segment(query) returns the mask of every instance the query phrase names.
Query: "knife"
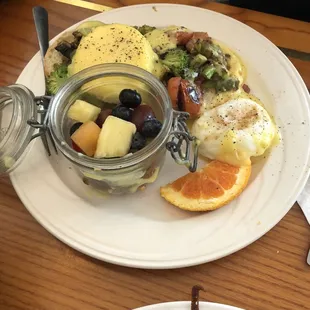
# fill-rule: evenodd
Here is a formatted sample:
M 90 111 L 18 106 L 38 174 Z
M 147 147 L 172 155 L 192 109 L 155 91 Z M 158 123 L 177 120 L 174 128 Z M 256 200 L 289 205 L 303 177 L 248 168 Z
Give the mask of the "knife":
M 310 226 L 310 182 L 309 180 L 306 186 L 301 194 L 298 198 L 297 201 L 305 216 Z
M 301 194 L 297 200 L 297 201 L 305 216 L 310 226 L 310 178 Z M 310 248 L 309 250 L 307 260 L 308 265 L 310 265 Z

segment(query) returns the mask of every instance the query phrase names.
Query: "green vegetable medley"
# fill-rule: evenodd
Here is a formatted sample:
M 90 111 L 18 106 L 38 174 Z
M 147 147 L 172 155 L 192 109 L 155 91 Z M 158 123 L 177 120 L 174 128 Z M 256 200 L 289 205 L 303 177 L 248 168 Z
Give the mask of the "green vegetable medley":
M 222 92 L 239 89 L 239 79 L 229 74 L 229 61 L 230 55 L 225 55 L 219 46 L 213 43 L 211 38 L 203 40 L 198 40 L 193 44 L 185 48 L 179 47 L 166 53 L 166 54 L 162 60 L 163 64 L 167 67 L 170 74 L 181 77 L 194 82 L 197 77 L 202 83 L 202 88 L 205 90 L 210 89 L 214 89 L 218 92 Z

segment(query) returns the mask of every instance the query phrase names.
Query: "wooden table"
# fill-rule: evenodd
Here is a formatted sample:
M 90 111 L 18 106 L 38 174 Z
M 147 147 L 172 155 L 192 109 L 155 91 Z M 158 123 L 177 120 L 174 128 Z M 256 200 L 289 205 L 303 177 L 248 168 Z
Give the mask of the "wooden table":
M 306 265 L 306 255 L 310 242 L 310 229 L 297 203 L 278 225 L 258 241 L 241 251 L 223 259 L 196 267 L 167 271 L 138 270 L 115 266 L 88 257 L 73 250 L 57 240 L 38 224 L 27 211 L 18 198 L 8 178 L 1 178 L 0 183 L 0 309 L 46 310 L 79 309 L 127 309 L 160 302 L 189 299 L 192 285 L 201 283 L 208 291 L 202 294 L 202 299 L 252 309 L 297 309 L 310 309 L 310 267 Z M 52 1 L 18 0 L 0 1 L 0 86 L 14 83 L 24 67 L 38 49 L 35 30 L 32 20 L 31 7 L 39 4 L 47 7 L 50 17 L 50 36 L 52 37 L 77 21 L 93 15 L 95 11 Z M 229 15 L 247 24 L 262 33 L 272 41 L 293 55 L 291 59 L 310 88 L 310 64 L 308 60 L 310 51 L 310 24 L 302 22 L 204 1 L 200 0 L 183 0 L 179 2 L 197 5 Z M 97 3 L 114 7 L 135 4 L 140 0 L 96 0 Z M 296 53 L 290 49 L 299 51 L 305 53 Z

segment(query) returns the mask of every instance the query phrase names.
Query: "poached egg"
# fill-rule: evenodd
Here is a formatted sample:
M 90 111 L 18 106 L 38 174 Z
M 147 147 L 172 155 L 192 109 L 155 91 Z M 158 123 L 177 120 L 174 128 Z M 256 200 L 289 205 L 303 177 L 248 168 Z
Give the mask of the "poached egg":
M 223 104 L 212 109 L 205 111 L 200 118 L 195 121 L 192 128 L 192 134 L 198 138 L 200 142 L 199 153 L 205 157 L 222 161 L 232 165 L 238 166 L 251 165 L 251 157 L 263 155 L 272 144 L 277 132 L 275 125 L 268 113 L 263 107 L 251 99 L 244 98 L 230 100 Z

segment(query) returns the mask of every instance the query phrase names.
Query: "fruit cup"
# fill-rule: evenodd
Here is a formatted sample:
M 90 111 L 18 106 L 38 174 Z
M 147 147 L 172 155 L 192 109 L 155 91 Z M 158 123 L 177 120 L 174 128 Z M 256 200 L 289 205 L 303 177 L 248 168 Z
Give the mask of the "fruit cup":
M 191 171 L 195 171 L 197 164 L 197 151 L 198 145 L 195 138 L 189 134 L 185 122 L 188 115 L 182 112 L 173 111 L 170 99 L 165 87 L 155 76 L 144 70 L 134 66 L 122 64 L 103 64 L 86 69 L 69 78 L 55 96 L 51 98 L 48 110 L 43 124 L 36 121 L 34 116 L 24 126 L 39 128 L 41 133 L 46 133 L 51 135 L 52 141 L 56 148 L 66 159 L 68 163 L 75 168 L 78 174 L 86 184 L 108 192 L 114 194 L 132 193 L 147 184 L 155 181 L 163 165 L 167 150 L 170 152 L 176 163 L 184 165 Z M 144 148 L 126 156 L 117 158 L 100 158 L 90 157 L 77 151 L 76 147 L 72 147 L 70 131 L 75 122 L 67 116 L 70 107 L 77 100 L 84 100 L 103 109 L 110 109 L 119 102 L 119 94 L 124 89 L 134 89 L 141 95 L 143 104 L 150 105 L 156 117 L 162 124 L 161 130 Z M 25 93 L 25 98 L 21 101 L 32 100 L 37 104 L 39 99 Z M 17 156 L 12 159 L 7 156 L 5 165 L 7 165 L 18 160 Z M 45 141 L 46 136 L 42 134 L 42 140 Z M 50 98 L 43 97 L 43 101 Z

